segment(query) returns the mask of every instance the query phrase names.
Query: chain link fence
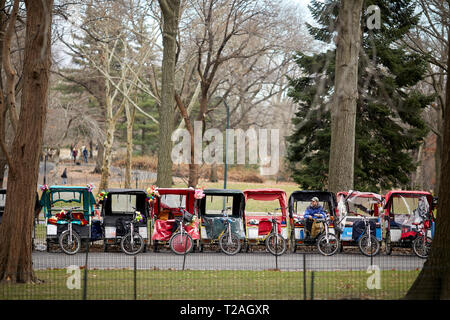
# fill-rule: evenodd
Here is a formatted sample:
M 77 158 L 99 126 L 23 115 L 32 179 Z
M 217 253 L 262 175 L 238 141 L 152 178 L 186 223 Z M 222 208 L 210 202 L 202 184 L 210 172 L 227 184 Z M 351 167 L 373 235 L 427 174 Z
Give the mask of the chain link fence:
M 124 254 L 118 246 L 108 246 L 108 252 L 104 252 L 103 241 L 83 242 L 81 250 L 76 255 L 66 255 L 56 244 L 48 247 L 41 229 L 46 227 L 38 223 L 36 227 L 33 255 L 33 268 L 39 283 L 31 284 L 0 284 L 0 300 L 7 300 L 185 300 L 326 300 L 359 299 L 381 300 L 401 299 L 406 293 L 423 267 L 424 260 L 414 255 L 410 249 L 395 249 L 390 256 L 381 251 L 377 256 L 369 257 L 362 255 L 356 247 L 345 247 L 344 251 L 332 256 L 324 256 L 318 253 L 314 246 L 300 247 L 295 253 L 287 252 L 280 256 L 275 256 L 266 251 L 265 246 L 252 246 L 248 252 L 242 251 L 232 256 L 222 253 L 217 245 L 204 246 L 201 252 L 196 251 L 183 255 L 176 255 L 165 245 L 159 245 L 156 253 L 150 243 L 146 244 L 145 251 L 133 256 Z

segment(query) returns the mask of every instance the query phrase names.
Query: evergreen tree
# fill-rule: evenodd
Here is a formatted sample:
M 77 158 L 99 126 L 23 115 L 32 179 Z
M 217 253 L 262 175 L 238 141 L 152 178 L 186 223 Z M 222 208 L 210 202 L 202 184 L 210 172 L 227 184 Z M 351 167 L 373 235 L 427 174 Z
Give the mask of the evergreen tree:
M 133 140 L 134 154 L 140 155 L 142 156 L 152 154 L 156 154 L 158 146 L 158 139 L 159 129 L 158 125 L 140 112 L 136 112 L 135 119 L 133 125 Z M 142 95 L 137 103 L 139 107 L 143 109 L 147 113 L 151 115 L 156 119 L 160 118 L 155 107 L 155 103 L 154 99 L 147 95 L 143 94 Z M 118 125 L 118 129 L 122 132 L 121 137 L 126 137 L 126 123 L 125 119 Z M 124 138 L 120 138 L 125 143 Z
M 425 123 L 421 118 L 422 109 L 432 101 L 434 97 L 421 95 L 414 87 L 422 78 L 425 72 L 425 60 L 421 56 L 409 53 L 399 44 L 399 40 L 419 22 L 414 12 L 415 8 L 414 1 L 407 0 L 397 1 L 393 3 L 386 0 L 365 1 L 363 13 L 371 5 L 376 5 L 380 8 L 381 28 L 371 30 L 367 28 L 365 15 L 361 17 L 362 37 L 359 67 L 355 163 L 355 189 L 375 191 L 397 187 L 405 187 L 409 182 L 409 176 L 416 166 L 411 156 L 411 152 L 417 149 L 428 131 Z M 298 105 L 298 110 L 293 121 L 295 128 L 293 134 L 287 138 L 288 146 L 287 158 L 295 181 L 304 189 L 326 189 L 330 144 L 330 105 L 333 92 L 334 76 L 335 49 L 309 56 L 297 51 L 295 58 L 304 75 L 297 79 L 289 79 L 290 85 L 289 95 Z M 331 46 L 334 36 L 339 2 L 330 0 L 322 2 L 313 0 L 309 7 L 310 11 L 318 26 L 308 25 L 309 31 L 314 38 Z

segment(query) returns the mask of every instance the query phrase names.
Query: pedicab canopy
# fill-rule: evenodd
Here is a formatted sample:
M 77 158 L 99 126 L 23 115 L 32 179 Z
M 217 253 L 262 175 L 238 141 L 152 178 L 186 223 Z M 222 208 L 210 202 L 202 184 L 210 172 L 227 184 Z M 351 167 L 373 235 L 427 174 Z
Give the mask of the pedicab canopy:
M 41 187 L 42 194 L 40 202 L 44 209 L 44 215 L 49 224 L 63 224 L 68 222 L 63 219 L 64 212 L 74 207 L 78 207 L 80 208 L 73 212 L 73 216 L 75 219 L 74 224 L 85 225 L 89 224 L 90 218 L 94 211 L 94 205 L 96 205 L 96 201 L 92 193 L 93 186 L 89 185 L 85 187 L 79 186 L 47 186 L 45 185 Z
M 303 191 L 294 191 L 290 196 L 288 201 L 289 213 L 290 218 L 294 218 L 294 216 L 298 216 L 303 217 L 305 210 L 309 206 L 311 201 L 313 197 L 317 197 L 324 210 L 328 211 L 332 216 L 336 214 L 337 210 L 337 202 L 335 194 L 331 192 L 325 191 L 301 190 Z
M 412 223 L 414 219 L 419 218 L 426 219 L 432 217 L 433 203 L 433 197 L 430 192 L 420 191 L 393 190 L 387 193 L 385 197 L 384 215 L 386 219 L 389 217 L 393 220 L 395 224 L 403 225 Z
M 151 214 L 154 221 L 154 226 L 152 236 L 152 240 L 165 241 L 169 240 L 176 226 L 174 218 L 175 219 L 183 216 L 180 208 L 185 210 L 195 216 L 196 212 L 195 191 L 193 188 L 157 188 L 158 194 L 151 203 Z M 193 222 L 184 226 L 189 235 L 195 240 L 200 238 L 197 219 L 194 219 Z
M 244 214 L 245 206 L 245 195 L 241 190 L 225 189 L 205 189 L 204 192 L 205 197 L 199 200 L 199 211 L 203 226 L 205 227 L 207 236 L 210 239 L 216 240 L 225 227 L 222 219 L 224 216 L 223 210 L 230 208 L 230 209 L 226 211 L 227 216 L 231 218 L 231 230 L 241 239 L 245 238 Z
M 347 216 L 355 216 L 366 215 L 377 217 L 382 215 L 382 208 L 384 200 L 380 194 L 369 192 L 363 192 L 350 190 L 349 192 L 338 192 L 337 196 L 338 202 L 338 209 L 337 211 L 340 218 Z
M 258 225 L 258 235 L 264 235 L 269 233 L 272 229 L 272 224 L 268 217 L 268 211 L 275 215 L 280 224 L 278 224 L 278 232 L 281 232 L 281 227 L 287 227 L 287 198 L 286 193 L 283 189 L 269 188 L 266 189 L 248 189 L 243 191 L 245 196 L 246 204 L 245 219 L 246 227 Z M 272 207 L 268 208 L 266 212 L 250 212 L 247 204 L 249 200 L 271 202 L 278 201 L 278 203 Z M 277 208 L 281 208 L 281 210 L 273 210 Z
M 135 211 L 139 212 L 145 217 L 147 217 L 149 212 L 149 208 L 148 204 L 146 200 L 147 194 L 144 190 L 140 189 L 116 189 L 112 188 L 102 192 L 104 194 L 99 202 L 103 203 L 102 204 L 102 212 L 104 216 L 113 215 L 133 215 Z

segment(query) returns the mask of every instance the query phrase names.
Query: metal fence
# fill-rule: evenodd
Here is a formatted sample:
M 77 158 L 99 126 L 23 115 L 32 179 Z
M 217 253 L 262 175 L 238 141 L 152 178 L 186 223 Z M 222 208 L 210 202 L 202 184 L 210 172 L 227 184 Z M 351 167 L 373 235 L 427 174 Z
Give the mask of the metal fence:
M 410 249 L 394 249 L 391 255 L 387 255 L 382 251 L 374 257 L 363 256 L 356 247 L 347 247 L 341 252 L 332 256 L 321 256 L 313 246 L 300 248 L 294 253 L 287 252 L 280 256 L 275 256 L 266 251 L 263 246 L 254 246 L 247 252 L 241 252 L 232 256 L 225 255 L 216 245 L 205 247 L 202 252 L 195 252 L 184 255 L 176 255 L 167 247 L 161 246 L 157 253 L 149 243 L 145 251 L 133 256 L 124 254 L 119 247 L 112 246 L 106 253 L 103 249 L 103 241 L 84 243 L 82 249 L 76 255 L 66 255 L 56 245 L 47 250 L 45 239 L 38 237 L 41 233 L 38 229 L 46 226 L 37 226 L 33 254 L 33 266 L 36 276 L 40 281 L 35 284 L 0 284 L 0 300 L 139 300 L 181 300 L 185 299 L 202 300 L 316 300 L 369 299 L 383 300 L 401 299 L 406 293 L 423 267 L 424 260 L 415 256 Z

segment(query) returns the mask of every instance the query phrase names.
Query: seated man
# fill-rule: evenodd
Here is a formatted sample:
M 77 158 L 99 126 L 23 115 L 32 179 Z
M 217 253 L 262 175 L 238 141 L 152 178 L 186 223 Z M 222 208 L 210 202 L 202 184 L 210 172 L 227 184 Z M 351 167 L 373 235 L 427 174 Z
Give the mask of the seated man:
M 319 199 L 317 197 L 313 197 L 311 201 L 311 205 L 307 207 L 304 216 L 305 220 L 306 234 L 306 239 L 310 238 L 312 226 L 315 219 L 320 218 L 326 218 L 326 214 L 323 208 L 319 203 Z

